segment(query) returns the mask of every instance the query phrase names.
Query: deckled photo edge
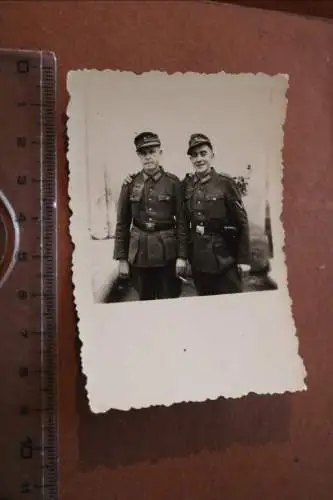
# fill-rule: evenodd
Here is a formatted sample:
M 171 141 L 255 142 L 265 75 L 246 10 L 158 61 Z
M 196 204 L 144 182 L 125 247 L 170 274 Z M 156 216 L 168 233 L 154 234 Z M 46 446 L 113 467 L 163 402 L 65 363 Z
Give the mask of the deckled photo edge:
M 153 74 L 164 75 L 171 75 L 166 72 L 154 71 L 137 74 L 130 72 L 123 72 L 119 70 L 99 70 L 90 69 L 86 70 L 76 70 L 69 72 L 67 80 L 67 89 L 70 97 L 67 109 L 68 122 L 67 126 L 69 146 L 68 146 L 67 159 L 69 163 L 69 181 L 68 185 L 69 205 L 71 212 L 69 225 L 71 238 L 73 245 L 72 267 L 73 275 L 73 291 L 76 308 L 78 315 L 79 331 L 84 328 L 84 324 L 80 325 L 80 317 L 86 304 L 86 296 L 91 298 L 90 306 L 96 306 L 93 301 L 93 295 L 87 279 L 84 280 L 86 286 L 82 286 L 82 262 L 89 257 L 80 247 L 83 241 L 88 241 L 88 220 L 86 215 L 85 198 L 87 179 L 84 171 L 80 177 L 80 168 L 75 167 L 79 162 L 80 154 L 78 150 L 84 145 L 77 142 L 77 131 L 80 125 L 79 104 L 80 100 L 76 93 L 77 89 L 75 85 L 77 75 L 81 75 L 85 73 L 125 73 L 142 77 Z M 283 160 L 284 138 L 284 130 L 288 104 L 287 91 L 289 80 L 288 75 L 279 74 L 271 76 L 261 73 L 245 73 L 247 75 L 268 77 L 269 79 L 278 78 L 287 83 L 284 95 L 284 107 L 281 122 L 280 157 L 277 161 L 281 167 L 272 169 L 268 177 L 273 180 L 269 184 L 269 197 L 274 207 L 271 214 L 272 218 L 274 246 L 279 256 L 279 268 L 283 275 L 280 285 L 284 283 L 288 291 L 289 303 L 292 308 L 292 299 L 289 292 L 288 281 L 288 273 L 285 252 L 285 234 L 283 220 L 283 175 L 285 167 Z M 93 403 L 87 389 L 87 394 L 91 411 L 100 412 Z M 81 350 L 81 364 L 83 372 L 85 372 L 83 359 L 85 348 L 83 343 Z M 219 74 L 226 76 L 239 76 L 244 73 L 231 74 L 220 72 L 210 76 L 215 76 Z M 75 187 L 78 182 L 82 187 L 80 194 Z M 188 73 L 177 72 L 172 75 L 184 75 Z M 299 346 L 299 341 L 295 327 L 296 338 Z M 142 408 L 151 406 L 146 403 Z M 161 406 L 171 406 L 169 403 Z M 306 376 L 305 366 L 303 375 Z M 244 396 L 234 396 L 237 397 L 246 397 L 246 393 Z M 197 73 L 189 73 L 197 76 Z M 206 77 L 210 75 L 200 74 Z
M 281 75 L 285 77 L 285 88 L 283 92 L 283 99 L 284 105 L 281 109 L 280 146 L 281 144 L 278 161 L 280 165 L 280 169 L 273 169 L 274 177 L 269 185 L 269 198 L 272 202 L 273 207 L 279 207 L 272 219 L 272 225 L 276 228 L 272 230 L 273 240 L 275 235 L 278 248 L 280 248 L 279 256 L 281 261 L 279 264 L 283 278 L 287 292 L 288 304 L 294 327 L 294 337 L 297 348 L 297 353 L 302 366 L 303 386 L 299 391 L 307 391 L 307 385 L 306 380 L 308 375 L 304 361 L 300 353 L 300 341 L 297 327 L 293 312 L 293 299 L 289 287 L 287 257 L 285 249 L 286 237 L 284 222 L 284 214 L 285 210 L 284 199 L 284 176 L 286 167 L 284 157 L 285 130 L 288 114 L 288 96 L 290 88 L 290 80 L 289 75 Z

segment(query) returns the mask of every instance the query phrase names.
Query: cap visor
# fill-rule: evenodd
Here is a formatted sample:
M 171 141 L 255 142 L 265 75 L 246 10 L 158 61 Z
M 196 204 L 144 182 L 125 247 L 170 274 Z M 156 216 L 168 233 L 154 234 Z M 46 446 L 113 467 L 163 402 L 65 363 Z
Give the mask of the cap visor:
M 155 141 L 156 142 L 152 142 L 146 143 L 136 148 L 136 151 L 140 151 L 148 148 L 153 146 L 160 147 L 161 145 L 161 144 Z
M 210 146 L 212 149 L 212 146 L 210 142 L 208 141 L 201 141 L 203 142 L 198 142 L 198 143 L 193 145 L 188 148 L 187 153 L 188 154 L 192 153 L 190 152 L 192 151 L 196 148 L 201 146 L 206 145 Z

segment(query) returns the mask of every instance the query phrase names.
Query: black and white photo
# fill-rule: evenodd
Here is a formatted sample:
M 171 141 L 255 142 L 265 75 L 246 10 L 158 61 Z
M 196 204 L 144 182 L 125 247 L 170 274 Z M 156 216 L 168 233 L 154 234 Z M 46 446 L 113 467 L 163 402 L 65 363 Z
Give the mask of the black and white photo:
M 74 295 L 79 317 L 83 369 L 87 377 L 87 388 L 94 411 L 172 403 L 185 400 L 195 401 L 219 397 L 237 397 L 249 393 L 283 392 L 304 388 L 304 367 L 299 357 L 290 301 L 284 252 L 284 233 L 281 217 L 283 202 L 283 128 L 287 107 L 288 76 L 279 75 L 166 73 L 151 71 L 140 75 L 118 71 L 79 70 L 70 72 L 68 79 L 70 102 L 68 109 L 71 227 L 71 234 L 74 245 L 73 260 Z M 120 376 L 122 387 L 106 383 Z M 266 357 L 268 352 L 274 352 L 274 359 Z
M 271 255 L 269 245 L 273 238 L 269 230 L 269 217 L 266 212 L 261 222 L 268 223 L 262 230 L 261 241 L 251 240 L 247 211 L 242 199 L 247 190 L 247 184 L 244 176 L 233 178 L 225 173 L 218 172 L 214 166 L 214 147 L 209 137 L 201 133 L 194 133 L 189 136 L 186 154 L 194 168 L 181 179 L 163 168 L 163 148 L 160 137 L 155 132 L 145 131 L 138 134 L 133 141 L 142 169 L 124 179 L 117 205 L 117 220 L 114 224 L 114 258 L 118 263 L 118 276 L 112 283 L 105 301 L 130 300 L 136 297 L 139 301 L 195 295 L 210 295 L 276 288 L 275 282 L 268 277 Z M 255 255 L 261 251 L 261 259 L 255 261 Z M 249 177 L 251 168 L 250 164 L 246 169 Z M 105 186 L 105 193 L 109 192 L 109 186 Z

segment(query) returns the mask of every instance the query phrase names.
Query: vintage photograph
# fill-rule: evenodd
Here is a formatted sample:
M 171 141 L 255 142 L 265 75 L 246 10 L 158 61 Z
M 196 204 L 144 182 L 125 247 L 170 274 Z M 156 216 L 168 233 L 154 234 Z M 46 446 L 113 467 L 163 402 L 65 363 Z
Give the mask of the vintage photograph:
M 219 170 L 214 161 L 214 147 L 210 138 L 203 133 L 194 133 L 190 135 L 184 160 L 192 170 L 182 178 L 164 168 L 163 161 L 163 147 L 160 136 L 154 132 L 146 131 L 137 135 L 133 141 L 141 169 L 135 173 L 129 173 L 122 186 L 118 199 L 114 201 L 112 193 L 117 192 L 114 186 L 108 186 L 107 181 L 109 176 L 105 175 L 104 200 L 101 196 L 97 202 L 105 204 L 103 224 L 111 230 L 106 239 L 112 239 L 114 243 L 113 255 L 115 274 L 102 300 L 106 302 L 165 299 L 196 295 L 207 295 L 276 289 L 278 285 L 269 277 L 270 265 L 273 254 L 272 236 L 266 185 L 262 186 L 261 192 L 251 192 L 252 185 L 257 181 L 256 176 L 261 175 L 267 180 L 265 166 L 256 166 L 253 179 L 252 165 L 243 166 L 245 175 L 234 176 Z M 253 204 L 265 208 L 249 220 L 246 204 L 242 199 L 248 195 L 249 188 Z M 113 219 L 108 219 L 108 207 L 113 204 Z
M 93 264 L 92 285 L 95 302 L 107 303 L 123 301 L 162 299 L 277 289 L 277 284 L 272 276 L 274 235 L 271 228 L 268 183 L 269 156 L 266 150 L 265 123 L 269 118 L 267 108 L 261 116 L 255 116 L 265 99 L 269 102 L 269 91 L 262 95 L 260 87 L 253 84 L 246 89 L 227 79 L 220 89 L 207 88 L 209 95 L 215 91 L 216 106 L 209 104 L 194 81 L 172 90 L 172 77 L 162 79 L 160 87 L 156 87 L 153 94 L 134 80 L 128 82 L 114 101 L 108 93 L 87 91 L 85 103 L 86 173 L 88 179 L 89 229 Z M 124 123 L 124 105 L 130 114 Z
M 129 338 L 148 335 L 149 339 L 134 353 L 136 363 L 155 364 L 154 349 L 167 355 L 170 342 L 187 337 L 182 353 L 191 351 L 188 340 L 195 341 L 194 329 L 202 325 L 208 331 L 216 320 L 223 324 L 223 349 L 234 353 L 237 336 L 246 332 L 254 347 L 260 337 L 275 329 L 278 336 L 279 321 L 287 321 L 282 327 L 295 341 L 283 248 L 284 234 L 281 218 L 283 200 L 282 177 L 283 124 L 286 116 L 288 77 L 284 75 L 243 74 L 233 75 L 222 73 L 211 75 L 188 73 L 169 74 L 153 71 L 138 75 L 130 72 L 79 70 L 70 73 L 68 80 L 70 103 L 68 109 L 71 227 L 71 234 L 74 245 L 73 262 L 74 293 L 80 319 L 79 325 L 82 336 L 95 334 L 93 351 L 97 350 L 98 338 L 113 341 L 113 351 L 134 343 Z M 291 364 L 291 380 L 296 367 L 296 380 L 301 380 L 296 342 L 290 353 L 296 364 Z M 210 333 L 206 333 L 205 362 L 214 362 L 207 349 L 215 350 L 218 346 L 208 340 Z M 126 378 L 137 377 L 136 370 L 125 364 L 118 369 L 126 372 Z M 283 335 L 279 349 L 271 332 L 272 347 L 288 358 L 282 347 Z M 175 361 L 170 350 L 170 363 L 161 376 L 169 375 Z M 158 316 L 163 327 L 147 323 L 147 315 L 151 318 Z M 94 360 L 105 375 L 109 368 L 101 368 L 100 362 L 103 355 L 100 351 Z M 261 346 L 251 361 L 258 371 Z M 186 380 L 198 361 L 200 349 L 192 360 Z M 266 378 L 269 393 L 269 370 L 261 374 Z M 247 370 L 240 377 L 252 380 Z M 170 330 L 181 333 L 172 340 Z M 166 326 L 174 314 L 178 320 Z M 103 334 L 95 333 L 98 324 Z M 84 344 L 84 351 L 87 359 L 88 347 Z M 254 382 L 249 390 L 257 391 Z M 275 367 L 278 371 L 283 367 L 277 363 Z

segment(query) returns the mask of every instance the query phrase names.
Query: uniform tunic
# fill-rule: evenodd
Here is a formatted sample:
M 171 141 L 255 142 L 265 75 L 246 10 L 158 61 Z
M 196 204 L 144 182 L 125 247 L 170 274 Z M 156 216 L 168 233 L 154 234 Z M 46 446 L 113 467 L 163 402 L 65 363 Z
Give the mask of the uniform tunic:
M 185 214 L 189 230 L 189 259 L 196 278 L 202 273 L 206 282 L 209 276 L 223 275 L 231 269 L 235 269 L 238 264 L 249 264 L 250 260 L 249 228 L 247 215 L 236 185 L 232 178 L 226 175 L 218 173 L 212 168 L 207 175 L 201 178 L 196 174 L 187 175 L 183 181 L 183 186 L 185 202 Z M 232 280 L 236 280 L 233 275 Z
M 114 258 L 118 260 L 128 260 L 132 266 L 143 268 L 162 267 L 178 258 L 187 259 L 187 231 L 183 206 L 180 180 L 174 175 L 167 172 L 161 167 L 160 170 L 152 176 L 148 176 L 143 170 L 133 177 L 132 182 L 123 184 L 118 202 L 117 221 L 115 236 Z

